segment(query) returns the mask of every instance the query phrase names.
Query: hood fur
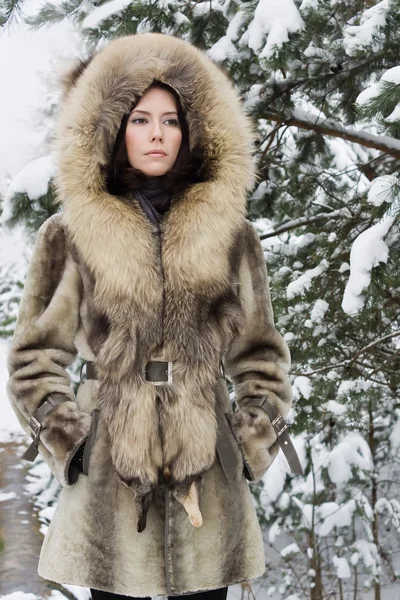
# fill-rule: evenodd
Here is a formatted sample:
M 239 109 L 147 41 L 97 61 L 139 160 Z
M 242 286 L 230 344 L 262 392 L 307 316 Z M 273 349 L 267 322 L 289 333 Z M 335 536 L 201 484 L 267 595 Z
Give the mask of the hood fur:
M 242 225 L 246 212 L 246 196 L 254 181 L 251 144 L 256 134 L 231 83 L 221 69 L 196 48 L 183 41 L 164 34 L 147 33 L 117 38 L 83 64 L 75 66 L 64 78 L 65 99 L 58 126 L 55 147 L 58 164 L 56 183 L 59 201 L 63 204 L 65 221 L 74 241 L 98 279 L 99 293 L 104 294 L 111 292 L 128 296 L 131 290 L 143 298 L 151 282 L 135 258 L 147 252 L 147 261 L 152 261 L 151 227 L 140 210 L 133 210 L 106 191 L 104 167 L 108 164 L 122 117 L 156 78 L 176 89 L 189 125 L 190 149 L 200 145 L 207 163 L 208 180 L 194 185 L 171 206 L 166 225 L 169 231 L 165 241 L 165 255 L 179 255 L 179 261 L 174 261 L 171 274 L 174 280 L 198 286 L 222 278 L 227 271 L 227 250 Z M 97 242 L 103 232 L 101 246 Z

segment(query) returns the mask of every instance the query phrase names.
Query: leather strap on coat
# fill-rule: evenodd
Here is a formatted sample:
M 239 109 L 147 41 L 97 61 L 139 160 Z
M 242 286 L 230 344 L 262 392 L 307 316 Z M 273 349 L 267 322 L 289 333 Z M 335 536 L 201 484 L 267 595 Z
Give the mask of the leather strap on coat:
M 287 460 L 292 472 L 297 475 L 304 475 L 304 473 L 299 459 L 297 453 L 288 433 L 288 425 L 282 415 L 277 412 L 266 396 L 250 398 L 243 407 L 254 405 L 261 407 L 266 411 L 271 421 L 273 427 L 276 433 L 279 444 Z
M 20 458 L 30 462 L 34 461 L 38 455 L 39 452 L 38 447 L 41 429 L 43 420 L 46 414 L 63 402 L 69 400 L 69 398 L 61 394 L 53 394 L 48 396 L 46 400 L 40 405 L 30 418 L 28 425 L 33 441 Z

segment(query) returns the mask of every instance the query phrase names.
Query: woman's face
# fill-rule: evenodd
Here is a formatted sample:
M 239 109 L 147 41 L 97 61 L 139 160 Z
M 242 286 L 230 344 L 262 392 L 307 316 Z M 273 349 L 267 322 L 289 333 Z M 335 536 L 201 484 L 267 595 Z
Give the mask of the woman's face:
M 148 176 L 162 176 L 173 167 L 179 151 L 182 139 L 182 130 L 178 120 L 177 105 L 174 95 L 167 90 L 158 88 L 150 88 L 142 97 L 131 113 L 126 126 L 125 139 L 129 163 L 134 168 L 138 169 Z M 160 154 L 150 153 L 157 150 L 164 152 Z

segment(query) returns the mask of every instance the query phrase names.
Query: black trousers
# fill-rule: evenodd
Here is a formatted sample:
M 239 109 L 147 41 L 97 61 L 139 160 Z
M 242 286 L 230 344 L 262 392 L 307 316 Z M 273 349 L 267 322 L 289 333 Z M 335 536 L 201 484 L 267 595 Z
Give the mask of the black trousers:
M 190 594 L 179 596 L 168 596 L 169 599 L 175 599 L 180 598 L 190 600 L 226 600 L 227 595 L 228 587 L 192 594 Z M 92 598 L 94 600 L 125 600 L 128 598 L 132 598 L 135 600 L 133 597 L 111 593 L 94 589 L 90 589 Z M 142 598 L 139 600 L 152 600 L 148 597 L 146 598 Z

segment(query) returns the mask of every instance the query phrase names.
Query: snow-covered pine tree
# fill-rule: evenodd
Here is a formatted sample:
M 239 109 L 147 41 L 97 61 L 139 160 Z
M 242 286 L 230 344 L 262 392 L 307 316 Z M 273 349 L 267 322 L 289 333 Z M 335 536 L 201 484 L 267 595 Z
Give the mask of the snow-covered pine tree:
M 253 486 L 266 536 L 273 546 L 268 553 L 272 568 L 265 571 L 271 598 L 320 600 L 325 597 L 357 600 L 393 598 L 399 594 L 399 467 L 400 409 L 398 400 L 399 380 L 399 303 L 398 168 L 400 156 L 399 121 L 398 51 L 400 34 L 400 1 L 323 0 L 195 1 L 172 0 L 114 1 L 67 0 L 47 3 L 31 22 L 35 26 L 67 18 L 77 23 L 91 50 L 120 35 L 151 30 L 179 36 L 202 48 L 230 74 L 259 127 L 259 183 L 250 200 L 250 217 L 258 224 L 266 251 L 277 327 L 285 336 L 293 356 L 292 372 L 296 401 L 292 416 L 293 427 L 306 469 L 305 479 L 290 478 L 282 455 L 273 465 L 262 484 Z

